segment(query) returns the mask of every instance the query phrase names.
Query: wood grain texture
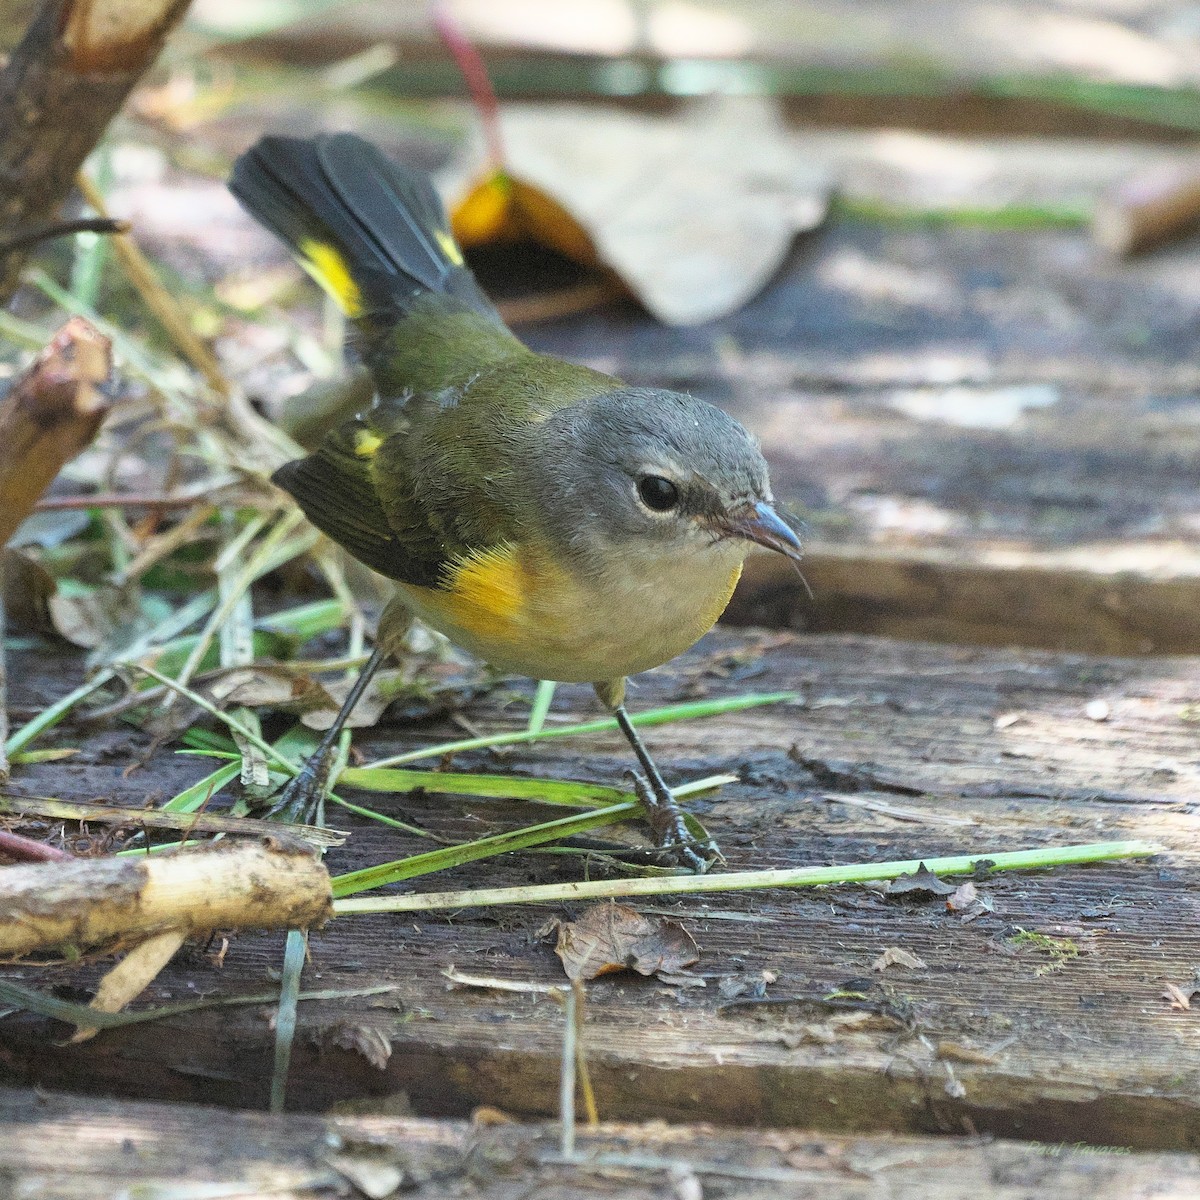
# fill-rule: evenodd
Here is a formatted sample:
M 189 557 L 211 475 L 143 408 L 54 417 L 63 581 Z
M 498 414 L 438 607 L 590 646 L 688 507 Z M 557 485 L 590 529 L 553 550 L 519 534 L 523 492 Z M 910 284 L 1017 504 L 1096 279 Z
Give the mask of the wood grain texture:
M 259 1113 L 91 1100 L 27 1091 L 0 1092 L 0 1176 L 22 1197 L 69 1200 L 115 1200 L 138 1188 L 210 1194 L 265 1195 L 316 1199 L 344 1195 L 350 1183 L 395 1183 L 400 1194 L 421 1197 L 467 1196 L 496 1200 L 542 1195 L 562 1200 L 639 1200 L 685 1194 L 686 1180 L 698 1180 L 708 1194 L 738 1196 L 829 1197 L 841 1200 L 955 1200 L 968 1194 L 1015 1200 L 1037 1194 L 1069 1200 L 1112 1200 L 1193 1193 L 1200 1184 L 1200 1160 L 1193 1154 L 1111 1153 L 1080 1145 L 1032 1145 L 988 1139 L 839 1136 L 790 1131 L 723 1131 L 702 1125 L 678 1127 L 611 1125 L 579 1135 L 579 1163 L 561 1162 L 555 1126 L 452 1122 L 381 1116 L 268 1116 Z M 52 1148 L 70 1146 L 70 1154 L 55 1154 Z
M 1114 264 L 1089 245 L 1086 231 L 865 223 L 844 219 L 805 241 L 769 290 L 726 321 L 690 330 L 664 330 L 626 306 L 522 329 L 534 348 L 583 361 L 638 384 L 683 389 L 725 407 L 761 438 L 777 495 L 805 522 L 811 602 L 782 564 L 751 560 L 732 615 L 738 621 L 895 636 L 1118 653 L 1194 651 L 1200 644 L 1200 564 L 1195 329 L 1200 307 L 1182 282 L 1198 269 L 1194 242 L 1133 264 Z
M 671 779 L 730 770 L 742 780 L 698 807 L 734 869 L 967 853 L 1140 836 L 1165 846 L 1157 860 L 977 880 L 994 909 L 968 922 L 938 898 L 885 897 L 865 888 L 763 893 L 657 906 L 682 919 L 701 945 L 702 989 L 614 975 L 591 986 L 586 1035 L 602 1116 L 859 1131 L 976 1131 L 1043 1140 L 1184 1149 L 1200 1147 L 1200 1023 L 1164 996 L 1169 982 L 1187 990 L 1200 960 L 1196 726 L 1189 718 L 1200 695 L 1200 666 L 1195 659 L 1124 660 L 909 645 L 870 639 L 724 633 L 641 682 L 633 706 L 755 689 L 799 688 L 804 702 L 650 730 L 650 743 Z M 313 938 L 306 988 L 395 987 L 382 997 L 302 1003 L 289 1095 L 292 1106 L 318 1110 L 338 1100 L 405 1093 L 422 1114 L 461 1115 L 480 1103 L 537 1115 L 556 1110 L 561 1011 L 549 998 L 447 988 L 445 967 L 514 980 L 561 981 L 561 968 L 538 932 L 552 911 L 516 908 L 418 919 L 340 918 Z M 5 1081 L 151 1098 L 256 1106 L 266 1099 L 272 1049 L 268 1010 L 230 1007 L 104 1033 L 85 1048 L 58 1046 L 56 1026 L 21 1013 L 0 1020 L 0 1073 Z M 152 791 L 186 784 L 201 767 L 161 752 L 145 775 L 120 773 L 141 742 L 135 732 L 89 748 L 76 764 L 32 766 L 20 778 L 29 789 L 142 805 Z M 282 935 L 239 935 L 218 968 L 196 948 L 163 973 L 147 1000 L 259 992 L 280 961 Z M 615 782 L 630 765 L 615 734 L 570 747 L 560 742 L 456 759 L 456 766 Z M 536 819 L 520 804 L 354 795 L 449 838 L 466 839 Z M 524 853 L 424 881 L 430 889 L 577 879 L 585 868 L 576 859 Z M 354 833 L 326 859 L 335 873 L 428 847 L 337 813 L 332 822 Z M 415 747 L 455 729 L 427 721 L 360 734 L 359 747 L 371 756 Z M 103 964 L 56 968 L 8 967 L 4 977 L 74 989 L 91 987 Z M 467 712 L 484 729 L 511 727 L 524 719 L 498 695 Z M 927 969 L 872 968 L 889 946 L 915 954 Z M 392 1049 L 382 1069 L 348 1046 L 380 1040 Z M 760 1001 L 737 992 L 765 970 L 777 976 Z M 27 695 L 70 683 L 23 675 Z M 1104 699 L 1109 719 L 1089 720 L 1085 707 Z M 556 711 L 584 701 L 563 688 Z

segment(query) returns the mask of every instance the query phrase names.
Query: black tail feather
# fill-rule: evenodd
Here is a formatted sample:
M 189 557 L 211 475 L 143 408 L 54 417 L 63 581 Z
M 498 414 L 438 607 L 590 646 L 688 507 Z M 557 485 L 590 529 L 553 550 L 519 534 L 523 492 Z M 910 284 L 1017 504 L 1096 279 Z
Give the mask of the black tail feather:
M 273 136 L 264 138 L 237 160 L 229 186 L 244 208 L 284 241 L 350 316 L 403 315 L 421 295 L 441 293 L 496 321 L 501 320 L 466 266 L 451 234 L 445 213 L 427 175 L 392 162 L 362 138 L 346 133 L 303 139 Z

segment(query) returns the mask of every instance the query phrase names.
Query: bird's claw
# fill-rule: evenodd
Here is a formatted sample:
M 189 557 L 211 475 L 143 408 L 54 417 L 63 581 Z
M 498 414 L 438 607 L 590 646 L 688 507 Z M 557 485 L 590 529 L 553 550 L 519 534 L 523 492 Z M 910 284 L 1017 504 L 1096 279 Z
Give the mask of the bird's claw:
M 694 874 L 704 874 L 713 862 L 720 858 L 719 847 L 711 840 L 699 843 L 689 832 L 675 798 L 667 788 L 655 786 L 655 782 L 636 771 L 630 771 L 635 791 L 645 810 L 648 823 L 654 836 L 656 845 Z
M 328 756 L 314 755 L 289 782 L 274 805 L 266 813 L 267 818 L 290 824 L 318 824 L 318 818 L 322 807 L 331 764 Z

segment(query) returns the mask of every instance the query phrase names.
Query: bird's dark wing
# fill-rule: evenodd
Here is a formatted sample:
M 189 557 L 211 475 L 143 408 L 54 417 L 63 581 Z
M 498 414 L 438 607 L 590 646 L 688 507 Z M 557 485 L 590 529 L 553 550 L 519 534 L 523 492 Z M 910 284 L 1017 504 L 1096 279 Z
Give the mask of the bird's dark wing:
M 388 435 L 404 436 L 400 430 L 380 431 L 372 427 L 369 412 L 344 423 L 326 437 L 314 453 L 278 468 L 272 480 L 293 496 L 306 516 L 319 529 L 369 568 L 393 579 L 420 586 L 433 586 L 439 579 L 446 556 L 440 539 L 414 500 L 411 504 L 391 502 L 387 513 L 381 503 L 375 473 L 375 462 L 379 447 Z M 404 492 L 404 483 L 392 465 L 388 484 L 389 499 Z M 389 415 L 389 424 L 394 426 L 399 419 L 395 409 Z

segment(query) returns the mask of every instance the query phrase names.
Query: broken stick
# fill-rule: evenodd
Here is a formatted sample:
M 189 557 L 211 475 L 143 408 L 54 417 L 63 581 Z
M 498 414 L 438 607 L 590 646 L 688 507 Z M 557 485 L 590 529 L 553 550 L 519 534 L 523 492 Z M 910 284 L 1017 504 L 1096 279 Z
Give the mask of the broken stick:
M 111 343 L 86 320 L 74 317 L 61 328 L 35 361 L 0 399 L 0 551 L 61 468 L 91 442 L 113 402 L 105 389 L 112 369 Z M 6 678 L 2 647 L 3 617 L 0 612 L 0 783 L 7 778 L 8 766 L 3 747 L 7 739 Z M 3 592 L 3 562 L 0 558 L 0 596 Z
M 105 390 L 112 366 L 110 342 L 83 318 L 73 318 L 62 327 L 26 372 L 16 381 L 0 401 L 0 547 L 7 541 L 63 466 L 91 442 L 113 402 Z
M 217 929 L 284 929 L 321 927 L 333 912 L 329 874 L 318 856 L 301 843 L 279 836 L 253 841 L 227 840 L 168 853 L 18 865 L 0 870 L 0 956 L 19 956 L 39 949 L 139 942 L 170 932 L 186 935 Z

